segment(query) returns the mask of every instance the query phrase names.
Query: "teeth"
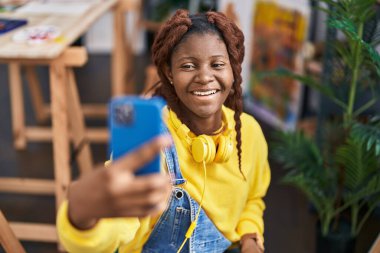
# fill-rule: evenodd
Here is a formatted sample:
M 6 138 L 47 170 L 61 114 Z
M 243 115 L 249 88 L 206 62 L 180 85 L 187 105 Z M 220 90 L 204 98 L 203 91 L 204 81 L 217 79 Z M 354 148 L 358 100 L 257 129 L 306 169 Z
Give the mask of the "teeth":
M 193 94 L 199 96 L 206 96 L 214 94 L 218 91 L 216 90 L 211 90 L 207 91 L 194 91 Z

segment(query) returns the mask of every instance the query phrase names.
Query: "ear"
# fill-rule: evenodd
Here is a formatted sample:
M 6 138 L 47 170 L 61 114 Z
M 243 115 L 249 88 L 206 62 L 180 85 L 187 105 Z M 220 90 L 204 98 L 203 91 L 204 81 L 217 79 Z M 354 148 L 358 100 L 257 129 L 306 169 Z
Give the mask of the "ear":
M 173 80 L 173 78 L 170 66 L 166 64 L 164 67 L 164 73 L 166 77 L 170 82 L 171 84 Z

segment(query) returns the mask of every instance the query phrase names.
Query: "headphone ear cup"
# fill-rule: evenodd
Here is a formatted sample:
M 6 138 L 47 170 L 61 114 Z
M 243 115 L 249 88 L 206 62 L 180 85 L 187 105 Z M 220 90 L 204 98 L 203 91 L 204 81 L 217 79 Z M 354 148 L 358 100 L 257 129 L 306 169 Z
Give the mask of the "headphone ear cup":
M 216 149 L 215 162 L 223 163 L 228 161 L 231 156 L 233 152 L 233 144 L 230 138 L 222 135 L 216 141 Z
M 204 161 L 207 163 L 214 161 L 216 151 L 215 144 L 211 137 L 205 135 L 201 135 L 194 138 L 191 145 L 191 149 L 194 160 L 199 163 Z

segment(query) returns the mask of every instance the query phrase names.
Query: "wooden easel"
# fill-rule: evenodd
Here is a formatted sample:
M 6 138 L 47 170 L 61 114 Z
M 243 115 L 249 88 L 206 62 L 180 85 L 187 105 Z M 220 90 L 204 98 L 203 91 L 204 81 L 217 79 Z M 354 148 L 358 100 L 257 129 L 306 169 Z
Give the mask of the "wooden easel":
M 373 244 L 369 252 L 367 253 L 380 253 L 380 233 L 377 238 Z
M 0 191 L 5 192 L 45 195 L 55 195 L 56 199 L 56 206 L 58 207 L 66 197 L 67 188 L 71 180 L 71 175 L 68 153 L 70 139 L 73 143 L 77 147 L 87 135 L 81 106 L 74 76 L 73 68 L 83 66 L 87 61 L 87 53 L 84 47 L 72 47 L 65 50 L 63 54 L 56 59 L 49 61 L 38 61 L 20 60 L 10 63 L 10 71 L 12 82 L 11 88 L 12 110 L 12 120 L 16 122 L 23 119 L 23 115 L 17 114 L 23 104 L 21 85 L 19 78 L 20 75 L 19 70 L 19 65 L 48 65 L 50 69 L 51 83 L 52 111 L 53 116 L 53 130 L 49 127 L 38 127 L 18 129 L 26 132 L 28 137 L 32 136 L 36 139 L 54 139 L 53 145 L 66 146 L 66 152 L 61 152 L 55 153 L 54 162 L 55 178 L 51 180 L 41 179 L 0 178 Z M 17 238 L 26 240 L 52 242 L 58 242 L 58 237 L 54 224 L 48 224 L 17 222 L 10 222 L 9 224 Z M 77 158 L 81 174 L 87 173 L 93 168 L 90 148 L 87 142 L 83 147 Z M 59 119 L 63 119 L 69 125 L 59 123 Z M 16 140 L 16 142 L 23 142 L 26 140 Z
M 26 253 L 23 247 L 10 227 L 8 223 L 1 210 L 0 211 L 0 243 L 1 245 L 4 249 L 6 253 Z

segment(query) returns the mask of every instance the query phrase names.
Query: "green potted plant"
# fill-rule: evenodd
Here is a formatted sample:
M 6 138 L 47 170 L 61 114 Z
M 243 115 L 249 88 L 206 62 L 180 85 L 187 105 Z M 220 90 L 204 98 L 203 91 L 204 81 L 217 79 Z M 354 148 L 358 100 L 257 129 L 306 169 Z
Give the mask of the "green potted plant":
M 364 24 L 375 15 L 376 0 L 318 0 L 327 4 L 328 8 L 320 8 L 330 16 L 326 25 L 344 34 L 345 39 L 341 41 L 336 40 L 326 46 L 334 48 L 336 54 L 331 65 L 333 74 L 327 85 L 307 76 L 302 76 L 283 69 L 275 71 L 276 75 L 294 78 L 316 90 L 340 109 L 335 115 L 319 125 L 319 129 L 323 129 L 317 138 L 306 136 L 302 131 L 286 132 L 279 132 L 271 147 L 271 156 L 288 170 L 282 182 L 296 186 L 307 196 L 315 210 L 319 221 L 319 236 L 317 242 L 317 252 L 353 252 L 355 239 L 372 212 L 380 203 L 380 115 L 367 115 L 365 112 L 376 104 L 378 97 L 380 74 L 380 57 L 374 48 L 376 42 L 363 41 Z M 360 101 L 364 92 L 371 97 L 365 101 Z M 347 231 L 345 238 L 342 231 Z

